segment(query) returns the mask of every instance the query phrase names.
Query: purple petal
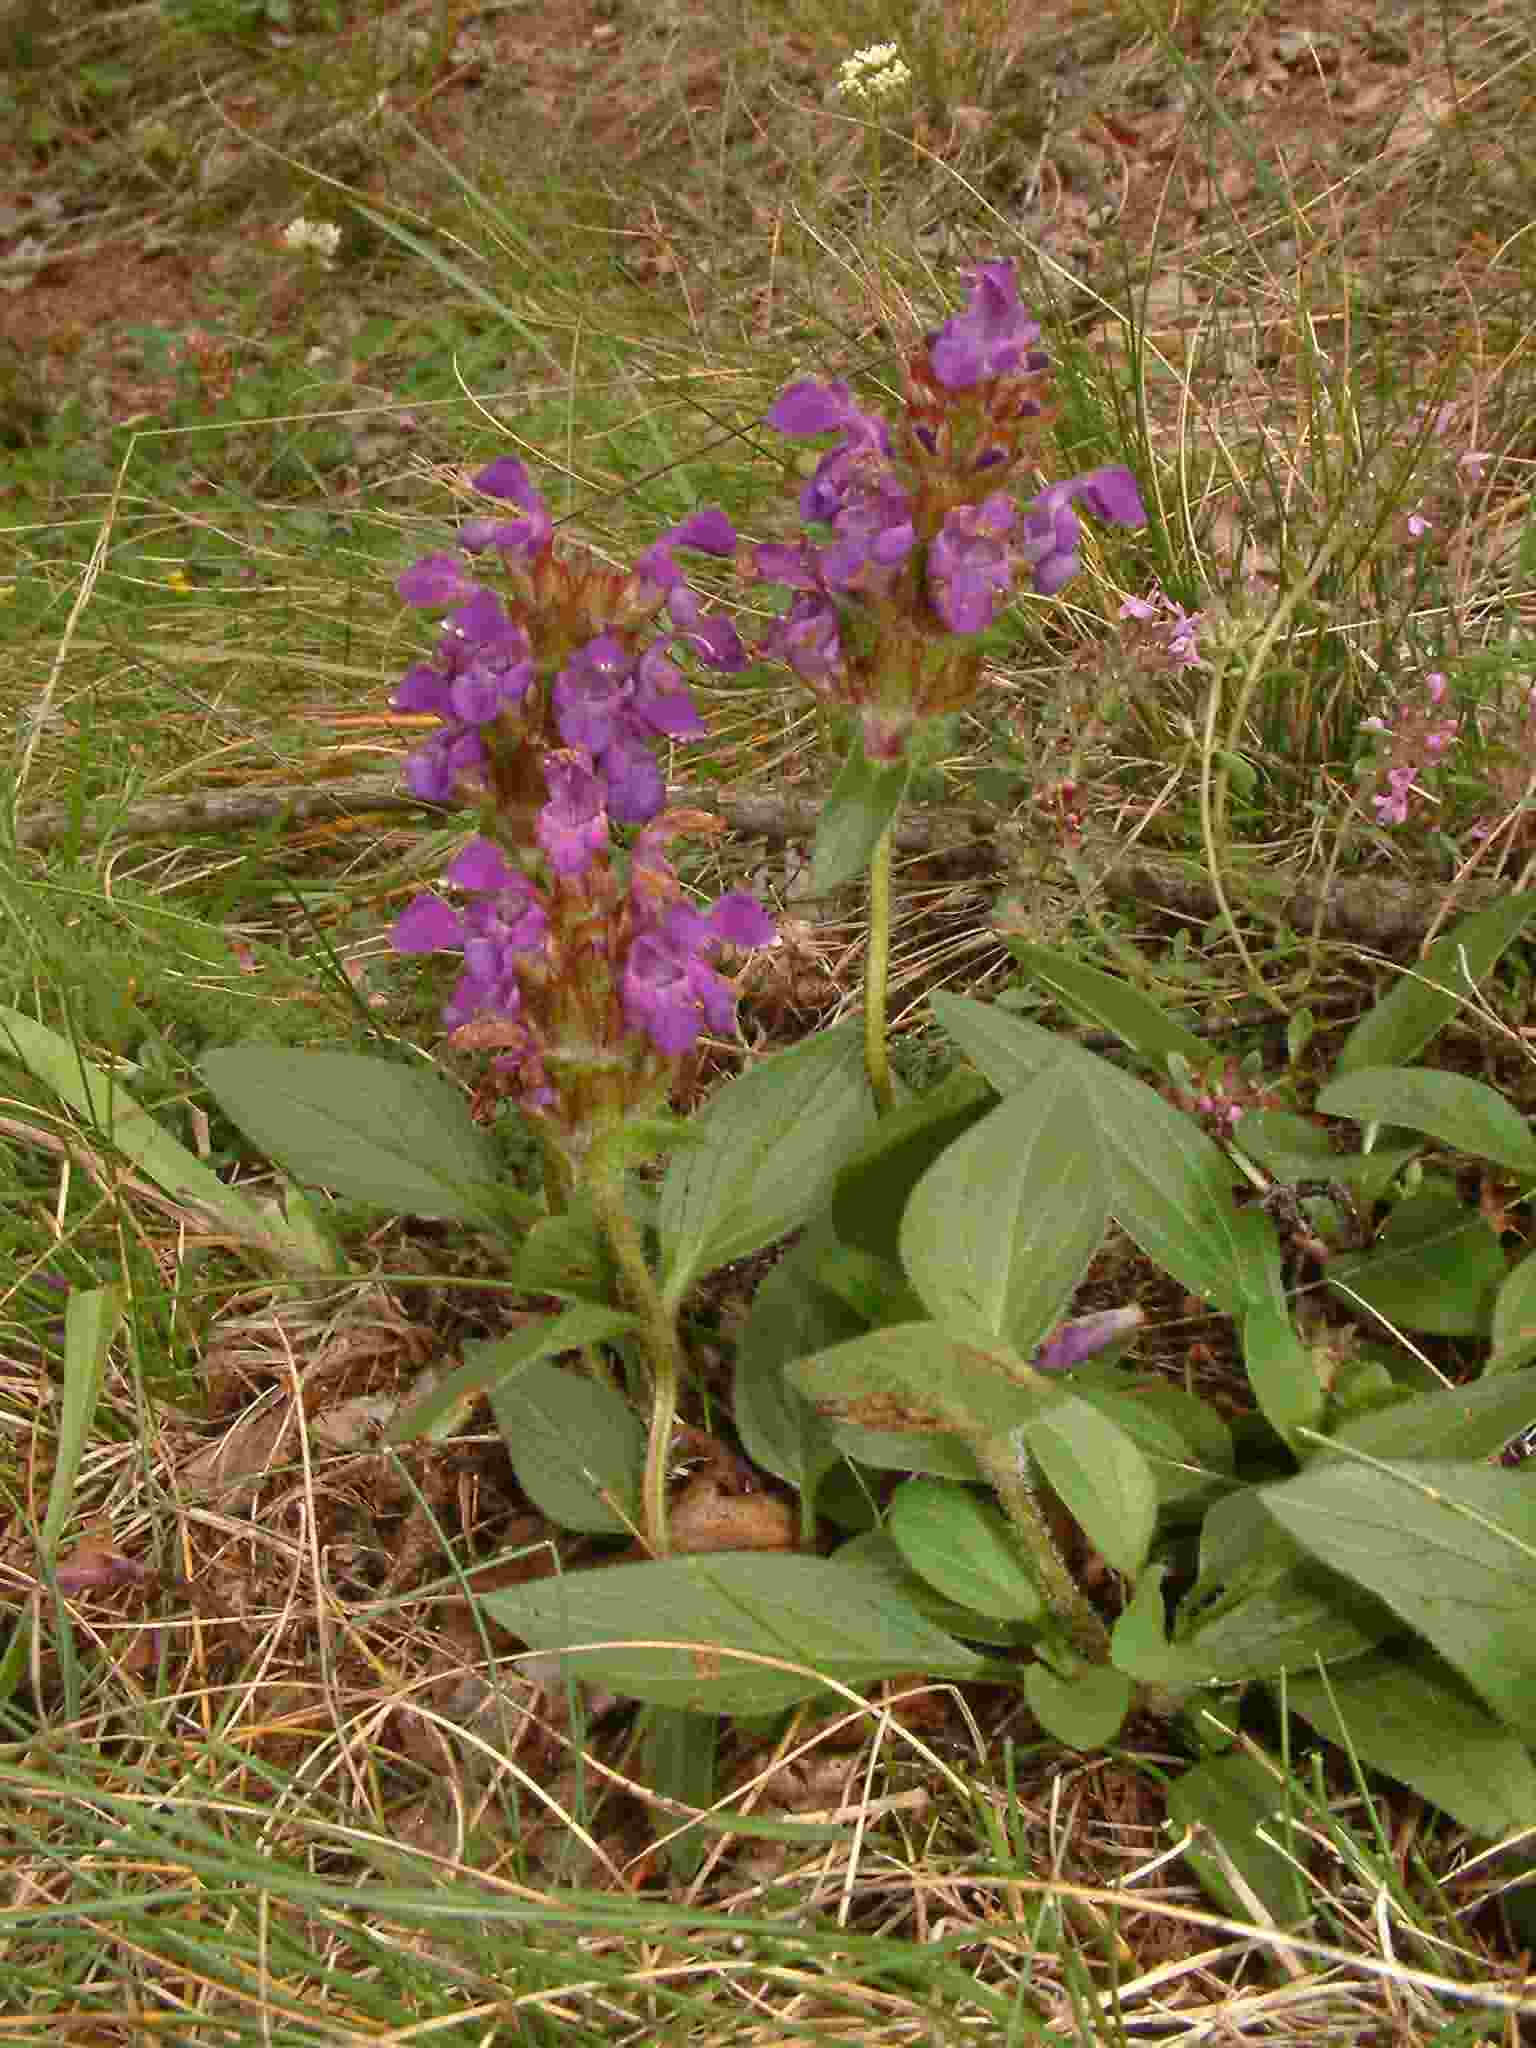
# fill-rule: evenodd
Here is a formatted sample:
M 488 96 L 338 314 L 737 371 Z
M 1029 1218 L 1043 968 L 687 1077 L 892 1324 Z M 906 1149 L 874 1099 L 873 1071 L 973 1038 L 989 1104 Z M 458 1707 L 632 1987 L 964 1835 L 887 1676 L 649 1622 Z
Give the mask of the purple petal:
M 478 588 L 457 556 L 442 554 L 425 556 L 408 567 L 397 579 L 396 589 L 403 601 L 418 608 L 439 608 L 461 602 L 474 594 Z
M 720 896 L 709 913 L 709 922 L 715 935 L 723 942 L 747 949 L 772 945 L 777 939 L 777 930 L 772 918 L 754 896 L 744 891 L 732 891 Z
M 600 765 L 608 790 L 608 807 L 611 818 L 622 824 L 645 824 L 663 808 L 666 794 L 664 778 L 648 747 L 627 739 L 619 739 L 603 753 Z
M 509 864 L 501 850 L 494 842 L 484 837 L 476 837 L 468 842 L 456 856 L 445 872 L 445 879 L 457 886 L 479 892 L 492 892 L 504 889 L 523 879 Z
M 393 948 L 400 953 L 424 953 L 457 949 L 460 943 L 463 929 L 459 914 L 440 898 L 429 893 L 415 899 L 396 921 L 390 935 Z
M 1139 1327 L 1145 1319 L 1139 1306 L 1130 1305 L 1084 1317 L 1060 1326 L 1050 1339 L 1038 1349 L 1032 1361 L 1035 1370 L 1049 1373 L 1069 1370 Z
M 1097 517 L 1109 523 L 1140 528 L 1147 523 L 1147 516 L 1135 477 L 1128 468 L 1121 465 L 1110 465 L 1095 470 L 1075 480 L 1082 498 Z
M 773 403 L 766 416 L 767 423 L 778 431 L 790 435 L 812 435 L 844 426 L 854 408 L 849 386 L 841 381 L 823 384 L 803 379 L 788 386 Z
M 445 718 L 451 715 L 450 682 L 438 669 L 428 664 L 416 664 L 408 671 L 397 686 L 392 700 L 393 708 L 403 711 L 433 714 Z
M 738 535 L 721 508 L 703 507 L 673 528 L 662 538 L 669 543 L 688 546 L 725 558 L 735 553 Z

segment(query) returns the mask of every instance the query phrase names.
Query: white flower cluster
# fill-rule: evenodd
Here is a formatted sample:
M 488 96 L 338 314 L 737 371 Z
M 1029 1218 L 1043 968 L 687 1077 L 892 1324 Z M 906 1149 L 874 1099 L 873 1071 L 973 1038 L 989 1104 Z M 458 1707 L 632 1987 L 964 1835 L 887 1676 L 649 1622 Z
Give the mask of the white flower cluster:
M 868 46 L 854 53 L 840 67 L 837 84 L 839 91 L 844 97 L 874 101 L 887 98 L 899 92 L 910 82 L 912 72 L 900 56 L 895 41 Z
M 307 249 L 315 251 L 328 261 L 335 255 L 341 239 L 341 228 L 333 223 L 309 221 L 301 216 L 294 219 L 284 228 L 282 239 L 288 248 L 296 251 Z

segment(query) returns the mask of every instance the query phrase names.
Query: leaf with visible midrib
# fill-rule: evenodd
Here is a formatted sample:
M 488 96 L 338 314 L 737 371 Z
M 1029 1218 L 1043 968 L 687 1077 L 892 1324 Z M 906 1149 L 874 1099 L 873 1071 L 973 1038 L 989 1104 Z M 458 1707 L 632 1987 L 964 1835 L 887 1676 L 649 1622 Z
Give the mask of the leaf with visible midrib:
M 1536 1739 L 1536 1487 L 1519 1471 L 1450 1462 L 1425 1461 L 1365 1466 L 1329 1458 L 1296 1479 L 1262 1490 L 1262 1504 L 1290 1537 L 1327 1565 L 1365 1587 L 1431 1643 L 1525 1741 Z

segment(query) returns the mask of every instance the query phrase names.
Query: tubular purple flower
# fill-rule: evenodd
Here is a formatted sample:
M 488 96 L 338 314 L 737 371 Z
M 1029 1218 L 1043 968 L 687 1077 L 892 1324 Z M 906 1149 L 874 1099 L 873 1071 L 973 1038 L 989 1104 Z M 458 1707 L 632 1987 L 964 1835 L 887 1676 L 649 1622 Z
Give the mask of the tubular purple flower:
M 766 658 L 784 661 L 804 682 L 814 685 L 826 679 L 841 665 L 841 651 L 838 612 L 829 599 L 819 594 L 808 594 L 797 597 L 786 615 L 772 622 L 764 635 L 760 650 Z
M 848 385 L 840 380 L 825 384 L 802 379 L 786 387 L 766 413 L 766 423 L 781 433 L 793 436 L 814 435 L 847 426 L 851 417 L 860 417 Z
M 1083 500 L 1095 515 L 1109 523 L 1138 527 L 1146 523 L 1146 514 L 1134 476 L 1121 465 L 1109 465 L 1047 487 L 1025 508 L 1023 555 L 1033 568 L 1035 590 L 1043 596 L 1056 593 L 1078 569 L 1081 526 L 1072 507 L 1075 500 Z
M 415 607 L 439 609 L 449 605 L 462 603 L 481 591 L 457 556 L 434 554 L 422 558 L 408 567 L 397 579 L 396 589 L 403 601 Z
M 621 982 L 621 999 L 629 1028 L 646 1035 L 659 1052 L 676 1059 L 691 1051 L 703 1029 L 724 1033 L 735 1028 L 735 989 L 710 966 L 723 942 L 751 945 L 768 944 L 774 930 L 764 911 L 742 892 L 733 892 L 705 916 L 686 905 L 673 903 L 656 923 L 640 930 L 629 947 Z
M 505 552 L 520 552 L 529 557 L 547 546 L 553 536 L 553 522 L 543 497 L 533 485 L 523 464 L 511 456 L 495 459 L 472 479 L 474 487 L 486 495 L 510 501 L 518 506 L 526 516 L 522 520 L 498 525 L 494 540 L 489 542 Z
M 570 880 L 585 873 L 597 855 L 607 851 L 610 841 L 605 788 L 585 755 L 575 751 L 548 755 L 542 767 L 551 798 L 535 819 L 535 837 L 558 877 Z
M 1145 1319 L 1139 1306 L 1131 1305 L 1080 1318 L 1062 1325 L 1036 1352 L 1031 1362 L 1036 1371 L 1050 1373 L 1070 1370 L 1139 1327 Z
M 929 597 L 934 610 L 947 629 L 963 635 L 983 631 L 993 623 L 1013 587 L 1014 562 L 1004 540 L 1014 522 L 1018 510 L 1007 493 L 997 492 L 978 505 L 952 508 L 929 548 L 926 565 Z
M 972 286 L 967 309 L 946 322 L 928 341 L 929 364 L 936 381 L 947 390 L 960 390 L 1015 371 L 1044 369 L 1047 358 L 1035 350 L 1042 331 L 1019 301 L 1013 263 L 1005 260 L 982 264 L 972 274 Z

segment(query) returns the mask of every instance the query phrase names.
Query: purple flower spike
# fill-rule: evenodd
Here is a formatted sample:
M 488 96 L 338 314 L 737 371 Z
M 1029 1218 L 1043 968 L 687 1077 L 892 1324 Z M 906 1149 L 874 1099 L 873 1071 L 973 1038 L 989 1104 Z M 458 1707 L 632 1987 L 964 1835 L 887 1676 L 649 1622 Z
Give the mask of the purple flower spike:
M 957 391 L 1018 370 L 1043 368 L 1045 359 L 1035 360 L 1041 330 L 1019 301 L 1012 261 L 998 261 L 979 266 L 972 276 L 972 287 L 967 310 L 947 321 L 929 341 L 929 361 L 934 377 L 945 389 Z
M 594 858 L 610 845 L 604 786 L 583 754 L 573 751 L 549 755 L 542 766 L 551 801 L 539 811 L 535 824 L 535 837 L 558 876 L 568 880 L 584 874 Z
M 1132 1305 L 1092 1315 L 1064 1324 L 1037 1351 L 1031 1363 L 1036 1371 L 1050 1373 L 1068 1371 L 1139 1327 L 1144 1319 L 1142 1309 Z
M 463 602 L 475 595 L 479 589 L 458 557 L 445 554 L 436 554 L 421 558 L 397 578 L 396 589 L 403 601 L 415 607 L 438 609 Z

